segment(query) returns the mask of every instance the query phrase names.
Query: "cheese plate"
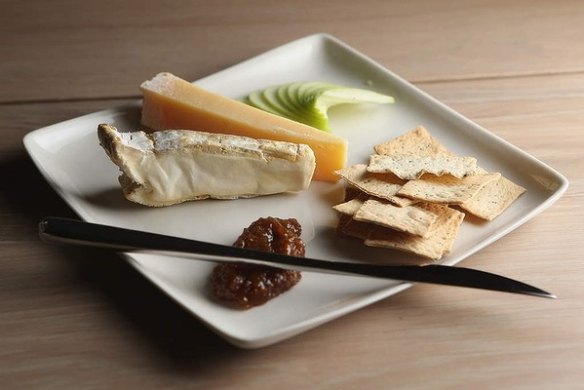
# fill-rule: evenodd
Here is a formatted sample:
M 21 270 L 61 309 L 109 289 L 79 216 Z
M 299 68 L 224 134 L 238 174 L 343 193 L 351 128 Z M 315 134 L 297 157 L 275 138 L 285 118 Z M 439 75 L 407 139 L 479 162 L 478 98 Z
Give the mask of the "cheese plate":
M 349 142 L 349 164 L 366 162 L 376 144 L 423 125 L 447 148 L 457 154 L 475 156 L 485 169 L 501 173 L 528 190 L 498 218 L 488 223 L 464 222 L 452 251 L 442 262 L 448 265 L 456 264 L 520 226 L 554 203 L 567 190 L 568 182 L 560 173 L 469 120 L 344 43 L 327 34 L 315 34 L 286 44 L 195 82 L 199 86 L 239 100 L 252 91 L 273 85 L 296 81 L 319 80 L 359 88 L 367 88 L 395 97 L 395 103 L 390 105 L 365 105 L 331 112 L 331 128 Z M 250 223 L 261 217 L 296 218 L 302 226 L 307 256 L 337 261 L 364 261 L 382 263 L 405 263 L 418 261 L 414 256 L 385 249 L 364 247 L 361 242 L 336 235 L 337 216 L 331 206 L 342 201 L 343 183 L 312 182 L 307 191 L 246 199 L 193 201 L 165 208 L 150 208 L 129 202 L 123 197 L 117 179 L 119 171 L 100 148 L 97 137 L 97 124 L 107 123 L 124 130 L 139 130 L 141 102 L 87 115 L 34 131 L 26 135 L 24 144 L 32 159 L 54 189 L 82 219 L 92 222 L 230 245 Z M 124 257 L 139 271 L 216 333 L 234 345 L 244 348 L 259 348 L 281 341 L 397 293 L 409 287 L 408 283 L 353 276 L 330 275 L 304 272 L 301 282 L 290 291 L 260 307 L 245 311 L 232 310 L 213 299 L 207 279 L 213 267 L 213 263 L 152 255 L 125 253 Z

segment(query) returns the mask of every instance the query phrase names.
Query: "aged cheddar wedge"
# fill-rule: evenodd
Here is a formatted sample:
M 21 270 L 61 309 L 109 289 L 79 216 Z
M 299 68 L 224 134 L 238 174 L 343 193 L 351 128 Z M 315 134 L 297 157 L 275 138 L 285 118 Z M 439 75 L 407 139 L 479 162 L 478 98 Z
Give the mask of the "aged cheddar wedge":
M 208 91 L 168 73 L 160 73 L 151 80 L 144 82 L 141 86 L 143 97 L 142 124 L 156 130 L 183 129 L 239 135 L 255 138 L 283 141 L 309 145 L 316 157 L 315 180 L 336 181 L 339 177 L 333 172 L 345 166 L 347 153 L 347 141 L 337 136 L 318 130 L 312 127 L 265 112 L 237 101 Z
M 126 198 L 134 202 L 155 207 L 167 206 L 190 200 L 210 198 L 229 199 L 303 190 L 309 186 L 315 167 L 315 159 L 312 150 L 306 145 L 221 134 L 216 134 L 185 130 L 175 130 L 159 131 L 149 134 L 140 131 L 124 133 L 118 132 L 115 127 L 103 124 L 98 127 L 99 141 L 112 161 L 119 167 L 122 173 L 119 180 Z

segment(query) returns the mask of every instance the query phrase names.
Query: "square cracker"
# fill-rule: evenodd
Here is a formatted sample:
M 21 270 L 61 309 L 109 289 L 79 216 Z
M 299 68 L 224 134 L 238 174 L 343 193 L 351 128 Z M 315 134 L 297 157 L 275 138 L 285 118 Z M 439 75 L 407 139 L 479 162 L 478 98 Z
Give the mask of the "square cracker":
M 391 155 L 374 155 L 370 156 L 370 161 L 366 171 L 374 173 L 391 173 L 403 180 L 412 180 L 420 178 L 425 173 L 429 173 L 436 176 L 440 176 L 448 174 L 455 177 L 460 178 L 477 173 L 477 162 L 476 158 L 470 157 L 460 157 L 452 155 L 441 154 L 433 156 Z
M 392 139 L 384 143 L 374 146 L 374 149 L 377 154 L 384 155 L 405 155 L 428 156 L 434 156 L 440 154 L 452 154 L 442 145 L 422 126 L 418 126 L 414 130 Z
M 460 205 L 461 208 L 478 217 L 489 221 L 493 220 L 505 210 L 522 194 L 527 190 L 501 175 L 499 179 L 491 182 L 486 185 L 474 196 Z
M 364 204 L 365 200 L 360 197 L 356 197 L 343 203 L 333 206 L 333 209 L 343 215 L 352 216 L 357 213 L 357 212 Z
M 373 231 L 379 227 L 373 224 L 365 222 L 356 221 L 350 216 L 346 215 L 342 215 L 339 221 L 338 229 L 342 234 L 362 240 L 366 240 L 370 236 Z
M 389 248 L 411 253 L 435 260 L 439 259 L 451 252 L 458 231 L 464 217 L 464 213 L 450 208 L 448 206 L 432 204 L 424 204 L 424 206 L 436 213 L 437 219 L 435 223 L 436 228 L 432 230 L 427 237 L 422 237 L 396 231 L 389 229 L 377 228 L 372 230 L 366 237 L 364 243 L 369 246 Z
M 459 179 L 449 175 L 443 176 L 436 176 L 427 174 L 416 180 L 407 181 L 397 194 L 402 196 L 427 202 L 447 204 L 461 204 L 467 201 L 477 194 L 482 188 L 490 182 L 497 180 L 501 177 L 500 173 L 485 173 L 487 174 L 474 175 Z
M 357 164 L 343 169 L 336 172 L 347 181 L 351 185 L 372 196 L 387 200 L 392 203 L 402 207 L 415 203 L 416 201 L 396 195 L 403 185 L 404 181 L 392 175 L 384 175 L 368 174 L 366 164 Z
M 437 218 L 436 214 L 418 205 L 413 205 L 405 207 L 398 207 L 388 203 L 379 201 L 374 199 L 371 199 L 366 201 L 358 208 L 353 216 L 354 221 L 367 222 L 404 232 L 424 237 L 428 235 L 433 224 Z

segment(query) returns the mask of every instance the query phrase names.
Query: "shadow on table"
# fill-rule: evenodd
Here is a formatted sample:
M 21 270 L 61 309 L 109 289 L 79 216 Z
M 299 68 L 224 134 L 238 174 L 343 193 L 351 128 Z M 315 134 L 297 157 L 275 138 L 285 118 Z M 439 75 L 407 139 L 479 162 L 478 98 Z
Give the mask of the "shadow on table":
M 121 325 L 129 325 L 131 331 L 141 336 L 144 342 L 152 351 L 153 356 L 174 371 L 180 373 L 195 373 L 201 370 L 209 370 L 216 365 L 220 368 L 228 359 L 235 358 L 248 352 L 233 347 L 214 334 L 143 277 L 132 267 L 113 252 L 79 247 L 55 247 L 68 269 L 72 269 L 70 284 L 74 286 L 80 285 L 104 295 L 106 303 L 112 307 L 120 318 Z M 10 214 L 5 221 L 14 224 L 14 228 L 6 229 L 4 240 L 34 241 L 38 236 L 37 224 L 39 220 L 48 215 L 75 218 L 75 214 L 58 196 L 50 187 L 27 156 L 23 154 L 13 158 L 0 161 L 0 199 L 3 203 L 3 213 Z

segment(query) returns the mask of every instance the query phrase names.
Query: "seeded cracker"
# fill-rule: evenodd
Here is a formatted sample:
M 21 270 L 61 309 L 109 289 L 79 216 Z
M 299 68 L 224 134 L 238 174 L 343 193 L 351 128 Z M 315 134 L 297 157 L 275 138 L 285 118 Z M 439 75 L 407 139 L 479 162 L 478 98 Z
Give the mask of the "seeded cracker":
M 345 187 L 345 193 L 344 200 L 347 201 L 355 198 L 361 196 L 365 195 L 364 194 L 359 188 L 353 186 L 348 183 Z
M 423 207 L 415 205 L 404 207 L 399 207 L 372 199 L 364 202 L 357 210 L 353 217 L 355 221 L 367 222 L 408 233 L 419 236 L 425 237 L 429 234 L 431 227 L 437 218 L 436 214 L 427 210 Z
M 357 164 L 335 172 L 343 177 L 350 184 L 367 194 L 383 199 L 387 200 L 392 203 L 402 207 L 415 203 L 413 200 L 401 197 L 395 195 L 401 188 L 404 181 L 392 175 L 384 175 L 382 179 L 379 175 L 367 174 L 367 165 L 363 164 Z
M 405 155 L 428 156 L 434 156 L 443 153 L 452 154 L 443 146 L 422 126 L 418 126 L 416 129 L 404 134 L 384 143 L 375 146 L 374 149 L 377 154 L 384 155 Z
M 357 197 L 343 203 L 333 206 L 333 209 L 340 213 L 344 215 L 351 216 L 357 213 L 357 211 L 361 208 L 365 201 Z
M 484 186 L 490 182 L 497 180 L 502 176 L 498 173 L 489 173 L 478 175 L 468 176 L 462 179 L 460 179 L 450 176 L 435 176 L 426 174 L 421 179 L 408 181 L 397 194 L 399 195 L 427 202 L 449 204 L 461 204 L 467 201 L 477 194 Z
M 372 155 L 366 171 L 376 173 L 391 173 L 402 179 L 407 180 L 419 179 L 424 173 L 428 173 L 439 176 L 448 174 L 458 178 L 476 174 L 477 168 L 476 159 L 472 157 L 461 157 L 443 154 L 432 156 L 392 155 Z
M 364 243 L 369 246 L 390 248 L 416 254 L 434 260 L 438 260 L 451 251 L 453 246 L 454 240 L 464 217 L 463 213 L 443 205 L 437 205 L 427 204 L 424 206 L 436 213 L 437 219 L 435 223 L 436 227 L 426 238 L 400 232 L 396 232 L 389 229 L 378 228 L 369 233 Z
M 513 202 L 522 194 L 526 191 L 523 187 L 519 186 L 503 176 L 497 180 L 489 183 L 484 187 L 474 196 L 460 205 L 461 208 L 478 217 L 489 221 L 493 220 L 505 210 Z
M 379 229 L 385 229 L 389 230 L 391 229 L 383 228 L 379 227 L 373 224 L 357 221 L 346 215 L 342 215 L 342 217 L 340 220 L 339 229 L 342 234 L 363 240 L 365 240 L 371 235 L 374 230 Z M 393 231 L 397 234 L 399 232 Z
M 490 173 L 477 166 L 476 158 L 468 157 L 458 157 L 446 149 L 421 126 L 414 130 L 374 147 L 378 156 L 371 156 L 369 166 L 359 164 L 339 172 L 348 182 L 347 193 L 361 191 L 353 196 L 357 200 L 334 206 L 340 212 L 338 229 L 339 233 L 360 239 L 368 246 L 389 248 L 419 255 L 412 258 L 405 257 L 404 262 L 430 262 L 435 261 L 450 253 L 464 216 L 462 212 L 448 207 L 449 204 L 459 205 L 464 211 L 486 220 L 493 220 L 526 190 L 497 173 Z M 414 209 L 432 212 L 436 218 L 427 228 L 408 211 Z M 388 200 L 407 199 L 412 203 L 396 207 L 385 202 L 384 197 Z

